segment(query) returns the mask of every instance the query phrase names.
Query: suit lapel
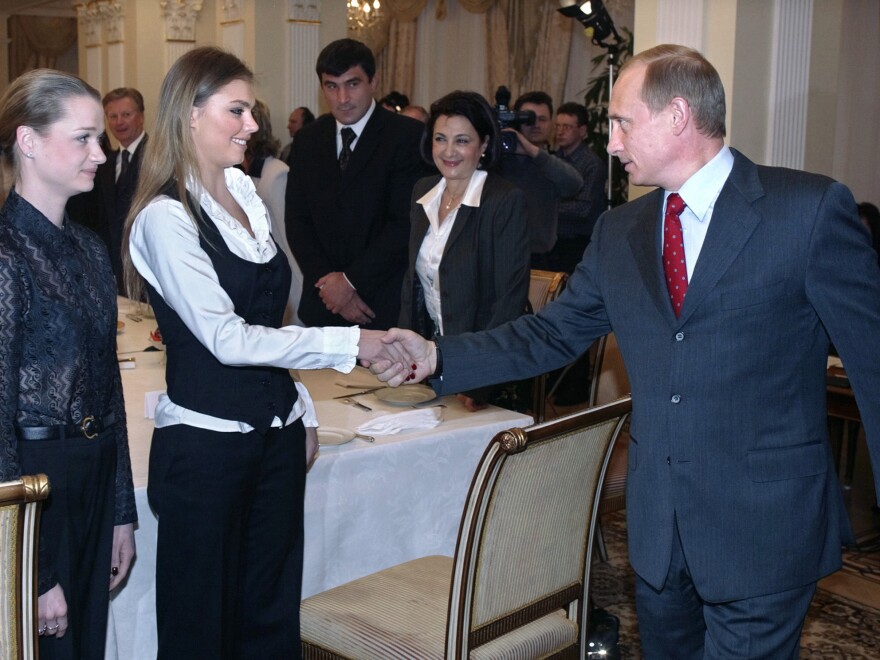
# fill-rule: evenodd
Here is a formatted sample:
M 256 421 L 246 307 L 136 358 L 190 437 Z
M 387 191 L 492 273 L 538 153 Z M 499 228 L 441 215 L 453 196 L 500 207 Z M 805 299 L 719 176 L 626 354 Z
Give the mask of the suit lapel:
M 455 220 L 444 248 L 444 256 L 450 247 L 458 238 L 461 234 L 464 228 L 470 220 L 472 215 L 476 212 L 476 208 L 462 205 L 457 212 Z
M 341 173 L 338 163 L 338 158 L 336 150 L 336 123 L 332 116 L 329 116 L 327 121 L 321 120 L 323 123 L 320 128 L 321 133 L 317 143 L 316 153 L 309 156 L 314 158 L 314 172 L 331 174 L 330 178 L 324 183 L 335 186 L 339 179 L 337 178 Z M 336 172 L 336 176 L 331 175 Z
M 715 286 L 743 249 L 761 219 L 752 206 L 753 201 L 764 195 L 755 164 L 734 150 L 734 167 L 715 204 L 709 227 L 685 297 L 679 324 L 684 323 Z
M 647 195 L 647 201 L 642 205 L 637 219 L 629 233 L 628 239 L 645 286 L 651 298 L 661 314 L 673 326 L 676 320 L 674 315 L 663 275 L 659 244 L 660 222 L 660 208 L 664 194 L 660 189 Z

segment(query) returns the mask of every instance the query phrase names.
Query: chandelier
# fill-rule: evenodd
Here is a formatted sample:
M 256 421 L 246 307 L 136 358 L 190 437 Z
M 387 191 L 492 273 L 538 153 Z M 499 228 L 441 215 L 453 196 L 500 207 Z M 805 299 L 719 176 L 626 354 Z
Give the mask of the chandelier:
M 347 13 L 348 29 L 354 32 L 360 30 L 366 29 L 370 27 L 382 18 L 382 12 L 380 0 L 347 0 Z

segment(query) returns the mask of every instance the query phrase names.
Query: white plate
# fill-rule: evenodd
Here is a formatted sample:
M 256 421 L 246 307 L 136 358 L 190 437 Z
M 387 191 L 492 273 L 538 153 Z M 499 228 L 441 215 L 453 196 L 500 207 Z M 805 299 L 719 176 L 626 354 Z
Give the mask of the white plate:
M 339 445 L 347 443 L 354 439 L 356 435 L 354 431 L 348 429 L 333 427 L 328 427 L 320 426 L 317 431 L 319 445 Z
M 384 388 L 375 392 L 374 395 L 381 401 L 392 405 L 407 406 L 423 403 L 433 400 L 437 397 L 436 393 L 429 387 L 421 385 L 407 385 L 396 388 Z

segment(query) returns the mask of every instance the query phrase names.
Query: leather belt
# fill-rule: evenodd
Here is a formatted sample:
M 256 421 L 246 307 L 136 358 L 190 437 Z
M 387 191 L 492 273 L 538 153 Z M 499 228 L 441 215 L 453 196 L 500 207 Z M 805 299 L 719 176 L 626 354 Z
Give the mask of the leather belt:
M 33 441 L 54 440 L 83 437 L 91 440 L 116 423 L 115 413 L 110 413 L 101 418 L 96 418 L 92 416 L 87 416 L 78 424 L 45 426 L 25 427 L 16 427 L 18 440 Z

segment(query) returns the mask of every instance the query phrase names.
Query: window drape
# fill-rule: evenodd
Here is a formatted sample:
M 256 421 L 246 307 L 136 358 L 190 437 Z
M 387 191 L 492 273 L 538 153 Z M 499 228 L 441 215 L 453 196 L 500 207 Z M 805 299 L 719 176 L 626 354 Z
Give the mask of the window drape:
M 77 41 L 77 18 L 19 15 L 14 15 L 9 18 L 10 45 L 9 50 L 9 76 L 11 81 L 26 71 L 37 68 L 55 68 L 56 60 L 63 54 Z

